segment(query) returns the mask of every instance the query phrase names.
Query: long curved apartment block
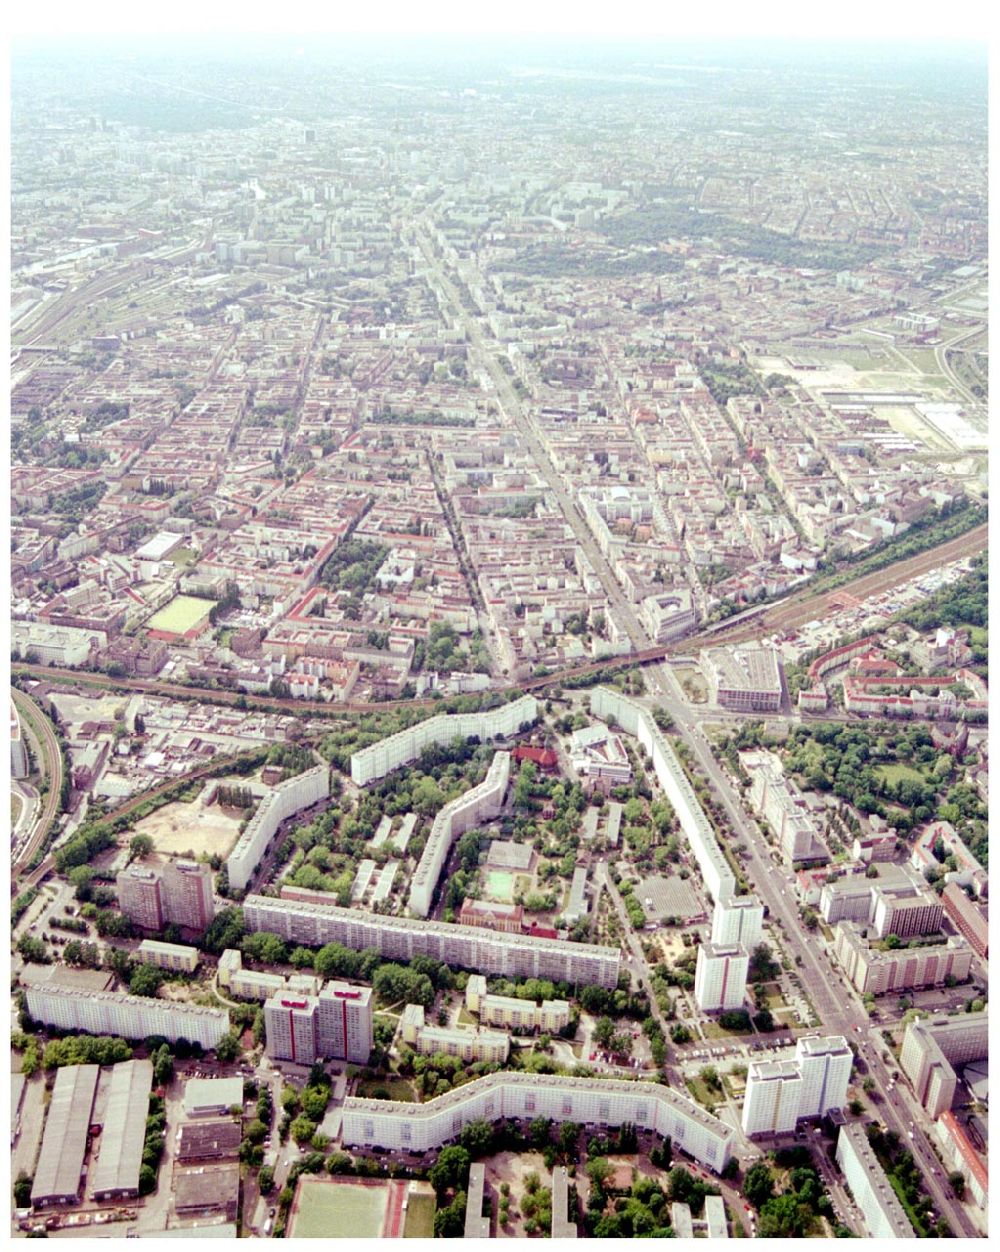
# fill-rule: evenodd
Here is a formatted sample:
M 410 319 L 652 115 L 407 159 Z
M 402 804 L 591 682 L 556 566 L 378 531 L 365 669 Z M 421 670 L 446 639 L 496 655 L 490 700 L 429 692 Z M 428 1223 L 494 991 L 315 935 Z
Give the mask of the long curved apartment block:
M 350 763 L 352 781 L 359 786 L 363 786 L 415 761 L 425 748 L 448 743 L 459 737 L 465 740 L 475 737 L 485 741 L 509 737 L 537 719 L 538 703 L 534 696 L 527 695 L 507 704 L 483 712 L 436 716 L 385 738 L 353 754 Z
M 330 768 L 326 765 L 319 765 L 277 785 L 262 801 L 240 836 L 227 861 L 227 870 L 231 888 L 242 890 L 246 888 L 274 835 L 281 823 L 302 809 L 309 807 L 328 796 L 330 787 Z
M 396 1151 L 425 1152 L 457 1138 L 464 1126 L 474 1121 L 529 1120 L 542 1116 L 557 1122 L 576 1122 L 595 1127 L 617 1127 L 627 1122 L 670 1138 L 674 1145 L 717 1173 L 724 1169 L 731 1156 L 734 1130 L 673 1089 L 660 1084 L 507 1072 L 480 1078 L 422 1104 L 348 1096 L 343 1107 L 343 1138 L 345 1146 L 383 1148 Z
M 694 854 L 706 887 L 715 903 L 735 894 L 736 878 L 717 841 L 713 827 L 703 810 L 687 777 L 671 746 L 657 726 L 650 712 L 634 700 L 606 687 L 596 687 L 591 696 L 591 711 L 606 721 L 611 717 L 626 731 L 636 736 L 640 744 L 649 751 L 657 778 L 677 816 Z
M 408 906 L 411 913 L 420 918 L 427 918 L 437 883 L 453 843 L 458 836 L 485 820 L 494 817 L 500 811 L 510 776 L 511 756 L 509 752 L 500 751 L 495 754 L 486 777 L 476 786 L 448 803 L 436 816 L 411 884 Z

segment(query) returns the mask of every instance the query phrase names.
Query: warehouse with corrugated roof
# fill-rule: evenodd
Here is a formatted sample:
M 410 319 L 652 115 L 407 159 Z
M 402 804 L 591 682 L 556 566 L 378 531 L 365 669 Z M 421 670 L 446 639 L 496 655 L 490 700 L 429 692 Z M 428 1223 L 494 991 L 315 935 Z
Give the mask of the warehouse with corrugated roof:
M 92 1190 L 95 1199 L 137 1195 L 151 1088 L 153 1080 L 153 1066 L 150 1060 L 133 1060 L 112 1066 L 97 1163 L 92 1176 Z
M 89 1127 L 98 1084 L 99 1065 L 80 1065 L 61 1068 L 57 1071 L 31 1194 L 32 1205 L 73 1203 L 77 1199 L 87 1147 Z

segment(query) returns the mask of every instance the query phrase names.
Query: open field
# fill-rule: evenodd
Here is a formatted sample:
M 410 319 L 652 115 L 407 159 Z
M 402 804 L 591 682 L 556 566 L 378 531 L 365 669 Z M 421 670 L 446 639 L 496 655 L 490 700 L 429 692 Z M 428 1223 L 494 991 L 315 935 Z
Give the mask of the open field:
M 404 1102 L 418 1102 L 412 1082 L 408 1079 L 397 1077 L 386 1077 L 371 1081 L 358 1083 L 357 1095 L 370 1098 L 389 1099 Z
M 425 1238 L 429 1239 L 433 1237 L 433 1221 L 436 1208 L 436 1201 L 432 1189 L 426 1184 L 410 1182 L 403 1238 Z
M 331 1179 L 323 1179 L 304 1176 L 300 1178 L 298 1193 L 293 1204 L 289 1233 L 292 1238 L 326 1238 L 377 1239 L 381 1234 L 389 1197 L 389 1184 L 371 1186 Z
M 179 595 L 155 614 L 145 625 L 150 630 L 167 632 L 177 635 L 183 635 L 199 626 L 214 606 L 215 602 L 186 595 Z
M 222 809 L 217 803 L 206 807 L 200 797 L 191 803 L 175 802 L 167 805 L 141 820 L 134 828 L 134 833 L 148 834 L 153 840 L 155 851 L 179 856 L 189 852 L 195 856 L 217 854 L 226 858 L 239 836 L 239 826 L 244 814 L 239 811 Z
M 895 782 L 906 780 L 922 783 L 927 781 L 924 775 L 913 767 L 898 762 L 890 764 L 879 764 L 874 767 L 875 771 L 888 782 Z
M 706 703 L 708 698 L 708 685 L 700 670 L 695 667 L 676 667 L 675 673 L 685 693 L 692 703 Z

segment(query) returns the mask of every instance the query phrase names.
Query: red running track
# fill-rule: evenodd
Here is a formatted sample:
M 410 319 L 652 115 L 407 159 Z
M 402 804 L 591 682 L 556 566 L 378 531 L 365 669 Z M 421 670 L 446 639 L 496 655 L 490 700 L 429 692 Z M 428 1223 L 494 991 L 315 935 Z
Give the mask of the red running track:
M 403 1211 L 403 1205 L 408 1184 L 404 1181 L 391 1181 L 390 1186 L 390 1193 L 381 1238 L 402 1238 L 401 1223 Z

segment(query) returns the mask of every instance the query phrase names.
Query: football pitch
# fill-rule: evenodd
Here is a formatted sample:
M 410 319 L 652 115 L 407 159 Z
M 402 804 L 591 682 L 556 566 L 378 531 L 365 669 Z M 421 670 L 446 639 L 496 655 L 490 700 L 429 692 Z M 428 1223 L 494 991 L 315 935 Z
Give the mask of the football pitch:
M 389 1194 L 388 1186 L 367 1186 L 344 1182 L 303 1177 L 300 1182 L 290 1234 L 292 1238 L 380 1238 Z
M 215 602 L 208 600 L 185 595 L 178 595 L 154 615 L 146 624 L 147 629 L 168 632 L 180 636 L 196 627 L 207 615 L 214 606 Z

